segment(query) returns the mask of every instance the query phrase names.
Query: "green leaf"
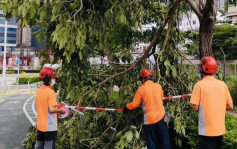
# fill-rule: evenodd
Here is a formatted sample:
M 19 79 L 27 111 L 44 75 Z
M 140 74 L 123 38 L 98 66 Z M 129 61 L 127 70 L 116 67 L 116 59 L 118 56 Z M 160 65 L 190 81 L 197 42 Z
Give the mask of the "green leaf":
M 79 5 L 75 3 L 71 3 L 70 5 L 70 9 L 73 10 L 75 10 L 78 6 Z
M 135 132 L 135 136 L 138 140 L 139 136 L 139 134 L 136 130 Z
M 43 21 L 44 17 L 45 19 L 46 14 L 46 10 L 44 9 L 42 9 L 40 13 L 40 21 Z
M 126 133 L 126 139 L 129 143 L 133 138 L 133 133 L 130 131 Z
M 131 128 L 136 129 L 136 126 L 132 125 L 131 124 Z
M 59 45 L 59 49 L 62 49 L 65 45 L 67 41 L 67 39 L 65 37 L 64 35 L 64 37 L 60 39 Z
M 81 49 L 79 52 L 79 57 L 81 61 L 83 57 Z
M 172 74 L 173 78 L 176 78 L 177 74 L 177 70 L 176 70 L 175 66 L 172 66 Z
M 22 10 L 23 8 L 22 12 L 22 16 L 25 17 L 26 17 L 27 13 L 27 9 L 23 4 L 22 8 L 23 6 Z
M 171 66 L 169 60 L 166 60 L 164 63 L 164 64 L 166 67 L 170 67 Z

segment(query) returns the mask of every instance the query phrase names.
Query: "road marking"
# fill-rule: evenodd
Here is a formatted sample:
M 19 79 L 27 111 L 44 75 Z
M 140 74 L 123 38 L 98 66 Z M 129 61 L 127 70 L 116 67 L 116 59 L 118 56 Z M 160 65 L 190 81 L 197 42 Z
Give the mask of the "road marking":
M 35 116 L 37 116 L 37 113 L 35 109 L 35 101 L 33 101 L 32 105 L 32 109 Z
M 32 99 L 35 95 L 27 99 L 25 103 L 24 102 L 23 110 L 26 116 L 32 125 L 35 126 L 36 124 L 33 120 L 29 115 L 27 111 L 26 110 L 26 106 L 30 99 Z
M 4 101 L 5 101 L 5 99 L 1 99 L 0 102 L 0 103 Z

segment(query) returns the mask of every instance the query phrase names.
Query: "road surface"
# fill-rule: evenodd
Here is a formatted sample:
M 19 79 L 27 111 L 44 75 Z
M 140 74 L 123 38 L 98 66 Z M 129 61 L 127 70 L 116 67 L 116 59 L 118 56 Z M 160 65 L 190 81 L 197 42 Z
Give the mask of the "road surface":
M 14 95 L 4 96 L 4 100 L 0 99 L 0 149 L 25 149 L 21 145 L 22 140 L 25 138 L 29 128 L 32 124 L 31 123 L 25 114 L 28 110 L 29 115 L 34 119 L 35 115 L 31 113 L 33 107 L 32 104 L 28 104 L 34 99 L 30 100 L 27 100 L 31 97 L 29 95 L 19 94 L 18 95 Z M 24 108 L 22 108 L 25 107 L 25 111 Z M 28 101 L 27 103 L 25 102 Z

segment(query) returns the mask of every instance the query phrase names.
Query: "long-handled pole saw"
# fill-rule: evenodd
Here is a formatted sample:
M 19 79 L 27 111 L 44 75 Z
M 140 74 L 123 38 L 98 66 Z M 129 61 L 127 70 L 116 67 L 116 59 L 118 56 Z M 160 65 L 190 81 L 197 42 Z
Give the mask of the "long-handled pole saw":
M 84 115 L 84 113 L 78 110 L 88 110 L 103 111 L 123 111 L 123 109 L 106 108 L 91 107 L 87 107 L 71 106 L 68 105 L 64 103 L 59 106 L 57 107 L 60 108 L 64 107 L 65 111 L 65 114 L 59 115 L 59 118 L 62 119 L 63 119 L 69 116 L 69 109 L 70 109 L 80 114 L 80 115 Z M 179 98 L 183 98 L 191 96 L 193 94 L 186 94 L 182 95 L 178 95 L 174 96 L 164 97 L 163 100 L 174 99 Z

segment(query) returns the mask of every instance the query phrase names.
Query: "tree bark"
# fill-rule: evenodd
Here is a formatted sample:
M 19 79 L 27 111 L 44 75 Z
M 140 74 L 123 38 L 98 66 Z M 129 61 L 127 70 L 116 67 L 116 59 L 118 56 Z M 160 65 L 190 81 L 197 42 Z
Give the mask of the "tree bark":
M 216 0 L 207 0 L 205 7 L 203 10 L 203 17 L 200 18 L 200 22 L 199 39 L 199 45 L 200 59 L 206 56 L 213 56 L 212 45 L 213 34 L 216 20 L 216 16 L 217 10 L 216 11 L 217 5 Z

